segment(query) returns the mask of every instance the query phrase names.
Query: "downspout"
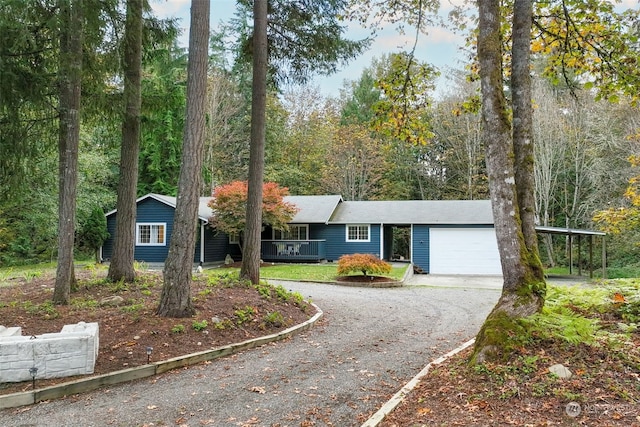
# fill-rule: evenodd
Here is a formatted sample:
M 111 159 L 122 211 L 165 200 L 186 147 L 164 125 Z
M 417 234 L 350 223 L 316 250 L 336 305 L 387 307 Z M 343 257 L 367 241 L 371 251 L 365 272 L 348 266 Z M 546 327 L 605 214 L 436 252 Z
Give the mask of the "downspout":
M 204 239 L 205 237 L 205 222 L 201 222 L 200 233 L 200 262 L 204 264 L 205 258 L 205 253 L 204 255 L 205 245 Z
M 410 259 L 410 264 L 413 265 L 414 261 L 413 262 L 414 252 L 414 225 L 413 222 L 410 226 L 410 241 L 409 248 L 410 254 L 409 261 Z

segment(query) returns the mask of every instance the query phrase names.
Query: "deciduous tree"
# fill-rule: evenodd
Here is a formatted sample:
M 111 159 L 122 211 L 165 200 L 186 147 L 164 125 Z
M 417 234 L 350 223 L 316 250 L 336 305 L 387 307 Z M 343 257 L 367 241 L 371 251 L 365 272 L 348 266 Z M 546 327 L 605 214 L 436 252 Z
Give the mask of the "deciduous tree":
M 214 191 L 213 196 L 208 205 L 213 210 L 213 215 L 209 220 L 210 225 L 215 229 L 239 237 L 242 249 L 243 235 L 246 225 L 246 210 L 248 195 L 248 185 L 246 181 L 236 181 L 216 187 Z M 288 224 L 299 210 L 293 204 L 283 201 L 289 193 L 287 188 L 283 188 L 272 182 L 265 182 L 263 186 L 263 196 L 261 209 L 263 224 L 270 226 L 275 230 L 283 231 L 288 230 Z
M 483 141 L 485 146 L 487 167 L 495 227 L 503 274 L 503 291 L 500 299 L 485 321 L 476 339 L 473 358 L 477 362 L 503 356 L 502 352 L 508 342 L 509 331 L 518 330 L 518 320 L 539 311 L 543 305 L 546 288 L 542 267 L 538 255 L 535 231 L 533 193 L 533 166 L 531 124 L 531 100 L 529 48 L 531 33 L 532 0 L 515 0 L 511 26 L 513 37 L 511 92 L 513 96 L 513 132 L 508 112 L 508 105 L 503 88 L 502 13 L 500 0 L 481 0 L 479 4 L 478 51 L 482 95 Z

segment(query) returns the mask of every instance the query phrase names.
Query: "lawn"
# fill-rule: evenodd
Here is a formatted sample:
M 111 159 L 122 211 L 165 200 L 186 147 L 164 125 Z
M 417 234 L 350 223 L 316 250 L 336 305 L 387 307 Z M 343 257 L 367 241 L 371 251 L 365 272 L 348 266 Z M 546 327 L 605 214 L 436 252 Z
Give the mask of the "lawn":
M 337 276 L 337 263 L 328 263 L 326 264 L 276 264 L 263 267 L 260 271 L 260 275 L 262 279 L 302 281 L 331 282 L 335 280 Z M 402 280 L 410 264 L 403 264 L 401 265 L 393 265 L 392 271 L 386 276 L 396 280 Z M 238 272 L 237 268 L 231 269 L 225 268 L 209 270 L 214 274 L 219 273 Z

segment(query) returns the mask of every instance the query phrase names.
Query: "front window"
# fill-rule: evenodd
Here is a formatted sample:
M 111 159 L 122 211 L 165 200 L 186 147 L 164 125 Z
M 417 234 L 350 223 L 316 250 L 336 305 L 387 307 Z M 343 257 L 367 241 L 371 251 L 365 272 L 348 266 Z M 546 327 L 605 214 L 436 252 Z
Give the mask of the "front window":
M 166 246 L 166 223 L 137 223 L 136 244 L 139 245 L 145 245 Z
M 273 237 L 274 240 L 308 240 L 308 225 L 290 225 L 288 231 L 274 230 Z
M 370 225 L 348 225 L 346 228 L 346 242 L 370 242 Z

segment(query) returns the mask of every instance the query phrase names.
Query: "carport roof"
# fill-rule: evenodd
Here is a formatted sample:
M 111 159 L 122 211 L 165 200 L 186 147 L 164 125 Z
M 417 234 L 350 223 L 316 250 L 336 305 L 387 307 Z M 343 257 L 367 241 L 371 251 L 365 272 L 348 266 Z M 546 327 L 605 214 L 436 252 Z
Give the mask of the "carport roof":
M 591 235 L 606 236 L 605 232 L 591 230 L 581 229 L 577 229 L 557 227 L 541 226 L 536 226 L 536 231 L 539 233 L 557 234 L 566 235 Z
M 415 200 L 413 201 L 346 201 L 339 204 L 329 222 L 336 224 L 352 224 L 356 223 L 373 224 L 377 223 L 402 225 L 417 224 L 482 225 L 493 225 L 493 218 L 490 200 Z

